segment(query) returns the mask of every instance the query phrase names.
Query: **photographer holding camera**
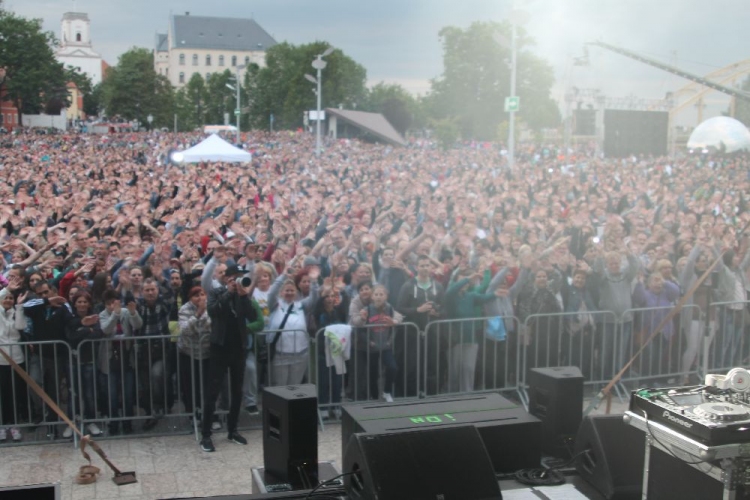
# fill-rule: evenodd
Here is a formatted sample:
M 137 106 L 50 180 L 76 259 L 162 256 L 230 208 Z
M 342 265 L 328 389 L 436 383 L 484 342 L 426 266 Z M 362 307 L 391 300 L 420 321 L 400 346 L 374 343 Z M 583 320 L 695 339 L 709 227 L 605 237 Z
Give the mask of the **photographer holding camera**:
M 215 451 L 211 436 L 211 425 L 217 397 L 221 387 L 222 380 L 228 367 L 230 375 L 230 399 L 231 403 L 227 423 L 229 440 L 239 444 L 247 445 L 247 440 L 237 432 L 237 423 L 242 400 L 242 391 L 245 363 L 245 356 L 247 340 L 247 323 L 256 320 L 256 311 L 250 300 L 252 293 L 251 279 L 245 275 L 245 270 L 233 264 L 228 266 L 223 276 L 224 284 L 211 290 L 208 299 L 207 308 L 211 321 L 210 352 L 210 385 L 207 399 L 204 403 L 204 413 L 202 421 L 202 432 L 201 449 L 206 452 Z

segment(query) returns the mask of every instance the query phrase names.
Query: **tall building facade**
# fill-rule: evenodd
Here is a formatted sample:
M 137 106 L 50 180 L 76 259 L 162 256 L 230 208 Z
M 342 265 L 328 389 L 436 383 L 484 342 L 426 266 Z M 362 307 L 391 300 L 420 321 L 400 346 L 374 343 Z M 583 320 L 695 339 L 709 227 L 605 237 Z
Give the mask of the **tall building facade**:
M 167 77 L 175 88 L 183 87 L 190 79 L 194 73 L 198 73 L 205 79 L 213 73 L 228 70 L 234 73 L 237 67 L 246 67 L 250 64 L 265 65 L 265 51 L 277 42 L 256 22 L 251 19 L 192 16 L 187 11 L 184 15 L 171 15 L 168 33 L 155 35 L 154 62 L 156 72 Z
M 70 66 L 78 68 L 90 78 L 93 85 L 101 83 L 103 75 L 103 61 L 100 55 L 93 50 L 90 32 L 90 21 L 86 13 L 68 12 L 63 14 L 61 26 L 60 46 L 56 51 L 56 59 L 66 67 Z

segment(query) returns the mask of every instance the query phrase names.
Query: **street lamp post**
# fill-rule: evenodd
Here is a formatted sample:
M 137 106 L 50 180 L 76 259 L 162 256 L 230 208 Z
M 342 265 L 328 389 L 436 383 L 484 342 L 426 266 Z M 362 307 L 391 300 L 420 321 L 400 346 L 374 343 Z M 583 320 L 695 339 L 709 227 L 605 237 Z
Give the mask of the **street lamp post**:
M 235 111 L 236 119 L 236 125 L 237 129 L 236 134 L 236 143 L 239 148 L 240 142 L 240 133 L 241 111 L 240 98 L 241 100 L 240 89 L 241 91 L 240 75 L 241 71 L 246 67 L 244 65 L 240 65 L 236 67 L 236 107 Z
M 312 66 L 317 72 L 317 78 L 307 74 L 305 76 L 306 79 L 317 85 L 316 95 L 317 99 L 316 136 L 316 148 L 315 153 L 319 158 L 321 151 L 321 104 L 322 82 L 322 71 L 328 64 L 321 58 L 328 56 L 334 51 L 334 47 L 330 47 L 321 54 L 317 55 L 315 60 L 312 62 Z
M 510 18 L 512 30 L 511 35 L 511 73 L 510 92 L 511 98 L 516 98 L 516 106 L 509 109 L 508 154 L 508 165 L 510 170 L 513 170 L 514 166 L 515 134 L 515 113 L 517 110 L 516 83 L 517 63 L 517 24 L 525 24 L 528 20 L 528 14 L 523 11 L 515 10 L 510 13 Z
M 227 83 L 226 87 L 236 92 L 236 106 L 235 110 L 236 124 L 236 143 L 239 147 L 240 141 L 240 131 L 241 109 L 241 102 L 240 104 L 241 97 L 240 93 L 241 89 L 240 82 L 240 72 L 247 66 L 243 65 L 236 66 L 236 71 L 235 86 Z
M 510 94 L 512 96 L 516 96 L 516 58 L 517 54 L 516 35 L 517 37 L 516 22 L 512 21 L 511 48 L 511 71 Z M 511 172 L 514 168 L 514 144 L 515 140 L 514 136 L 515 130 L 515 110 L 511 109 L 509 113 L 508 158 L 508 165 Z
M 147 121 L 149 125 L 149 131 L 151 131 L 152 127 L 152 123 L 154 118 L 152 114 L 149 114 L 147 117 Z

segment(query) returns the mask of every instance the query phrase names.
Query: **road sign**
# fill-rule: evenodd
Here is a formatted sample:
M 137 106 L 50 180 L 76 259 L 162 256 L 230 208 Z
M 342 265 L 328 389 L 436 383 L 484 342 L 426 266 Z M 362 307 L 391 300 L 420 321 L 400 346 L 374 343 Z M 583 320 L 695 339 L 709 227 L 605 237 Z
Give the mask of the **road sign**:
M 235 109 L 234 114 L 236 116 L 240 115 L 240 111 L 239 109 Z
M 516 96 L 510 96 L 505 98 L 505 112 L 518 112 L 520 105 L 520 97 Z

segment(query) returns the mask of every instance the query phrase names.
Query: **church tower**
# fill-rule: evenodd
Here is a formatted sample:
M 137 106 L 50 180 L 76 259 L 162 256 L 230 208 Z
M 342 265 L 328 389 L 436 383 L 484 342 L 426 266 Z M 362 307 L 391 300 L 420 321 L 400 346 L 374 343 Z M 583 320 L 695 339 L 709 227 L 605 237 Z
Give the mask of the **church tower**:
M 100 83 L 102 79 L 102 57 L 93 50 L 90 32 L 90 21 L 87 13 L 68 12 L 63 14 L 61 26 L 60 46 L 56 52 L 56 59 L 66 66 L 76 67 L 88 75 L 94 85 Z
M 90 29 L 90 21 L 87 14 L 83 13 L 78 13 L 68 12 L 63 15 L 62 22 L 62 41 L 63 45 L 87 47 L 91 48 Z

